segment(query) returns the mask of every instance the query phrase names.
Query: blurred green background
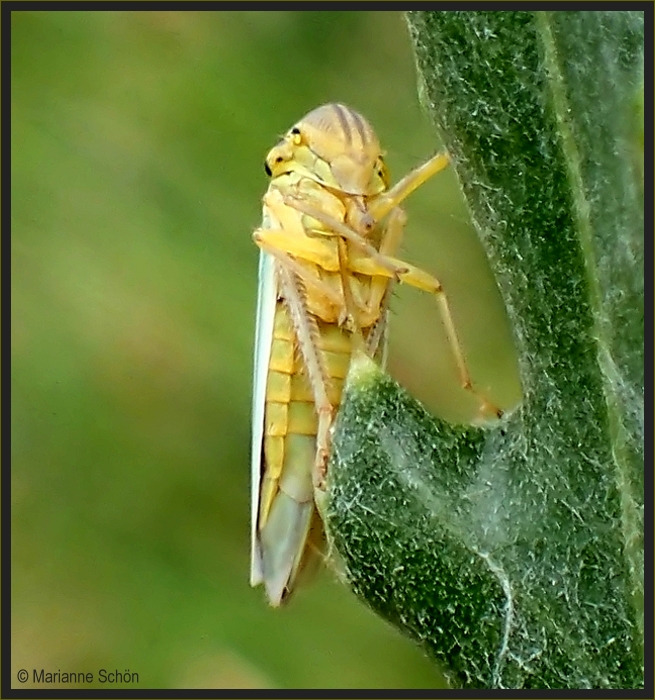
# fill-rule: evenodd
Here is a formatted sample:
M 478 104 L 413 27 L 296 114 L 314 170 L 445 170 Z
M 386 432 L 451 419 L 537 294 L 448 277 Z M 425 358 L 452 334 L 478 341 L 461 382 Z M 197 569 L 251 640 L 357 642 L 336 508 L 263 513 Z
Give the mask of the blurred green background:
M 442 683 L 439 671 L 421 651 L 372 614 L 328 571 L 294 597 L 284 610 L 269 610 L 261 590 L 249 589 L 249 461 L 251 374 L 258 253 L 250 234 L 259 222 L 266 151 L 291 124 L 320 103 L 339 100 L 358 108 L 376 126 L 394 180 L 436 151 L 436 136 L 418 103 L 413 58 L 403 17 L 397 12 L 16 12 L 12 16 L 12 685 L 19 669 L 139 672 L 139 687 L 435 687 Z M 401 256 L 435 273 L 446 286 L 475 381 L 505 408 L 518 400 L 515 362 L 503 311 L 451 169 L 417 192 L 408 204 L 409 222 Z M 399 290 L 393 309 L 389 371 L 437 415 L 464 422 L 474 414 L 476 402 L 459 387 L 434 302 L 414 290 Z

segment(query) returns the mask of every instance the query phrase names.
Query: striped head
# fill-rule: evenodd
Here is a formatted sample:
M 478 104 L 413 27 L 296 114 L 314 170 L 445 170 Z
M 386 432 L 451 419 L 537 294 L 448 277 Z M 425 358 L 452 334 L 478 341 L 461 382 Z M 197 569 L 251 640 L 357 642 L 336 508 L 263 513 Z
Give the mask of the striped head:
M 291 172 L 295 172 L 333 189 L 350 194 L 371 197 L 379 194 L 388 188 L 388 175 L 377 136 L 365 118 L 353 109 L 338 103 L 330 103 L 314 109 L 293 126 L 284 137 L 267 155 L 265 166 L 267 174 L 274 178 Z

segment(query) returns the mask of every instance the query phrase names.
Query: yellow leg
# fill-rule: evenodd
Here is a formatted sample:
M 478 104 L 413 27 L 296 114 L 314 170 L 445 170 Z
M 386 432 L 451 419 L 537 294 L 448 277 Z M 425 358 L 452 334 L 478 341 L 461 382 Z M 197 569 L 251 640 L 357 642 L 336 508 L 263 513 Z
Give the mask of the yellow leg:
M 408 196 L 429 179 L 447 167 L 449 163 L 449 155 L 445 152 L 437 154 L 425 163 L 410 172 L 388 191 L 380 195 L 368 205 L 368 211 L 375 221 L 379 221 L 405 200 Z
M 348 268 L 344 264 L 348 257 L 346 251 L 340 251 L 340 242 L 346 239 L 374 258 L 380 266 L 386 266 L 394 278 L 405 269 L 388 264 L 385 258 L 362 237 L 343 223 L 313 208 L 298 198 L 285 196 L 277 191 L 271 191 L 264 197 L 264 202 L 281 227 L 272 229 L 259 228 L 253 234 L 253 238 L 258 246 L 275 257 L 300 277 L 307 286 L 327 298 L 332 305 L 347 309 L 340 321 L 344 321 L 346 312 L 350 311 L 353 322 L 357 326 L 355 308 L 359 308 L 364 315 L 364 320 L 376 315 L 375 309 L 354 295 L 349 285 L 343 283 L 343 278 Z M 309 262 L 328 272 L 338 272 L 342 278 L 342 288 L 347 294 L 350 290 L 350 310 L 344 297 L 318 277 L 313 270 L 307 268 L 297 261 Z M 308 236 L 297 212 L 305 213 L 322 222 L 328 227 L 329 233 L 322 232 L 323 238 Z M 338 232 L 330 233 L 336 228 Z
M 379 267 L 385 268 L 389 274 L 384 276 L 398 280 L 408 270 L 403 264 L 399 265 L 393 262 L 390 256 L 399 247 L 406 218 L 404 213 L 399 207 L 392 211 L 383 233 L 379 250 L 373 247 L 366 238 L 358 233 L 348 225 L 315 208 L 300 198 L 286 195 L 282 197 L 285 204 L 321 222 L 327 229 L 318 231 L 316 235 L 326 237 L 328 231 L 340 241 L 344 238 Z M 328 271 L 339 271 L 343 280 L 346 269 L 351 269 L 349 264 L 345 268 L 342 263 L 348 257 L 343 254 L 335 256 L 332 248 L 319 238 L 311 237 L 307 231 L 304 238 L 297 236 L 284 238 L 284 233 L 278 233 L 274 241 L 273 235 L 269 236 L 270 243 L 279 247 L 283 247 L 292 255 L 314 263 Z M 390 295 L 391 285 L 387 279 L 374 277 L 371 283 L 372 293 L 367 303 L 362 302 L 351 294 L 351 308 L 358 307 L 363 313 L 365 319 L 377 318 L 380 314 L 384 299 Z M 344 291 L 349 286 L 343 281 Z
M 360 234 L 346 224 L 327 214 L 313 207 L 305 201 L 297 197 L 287 196 L 284 199 L 285 204 L 323 223 L 330 232 L 349 241 L 358 248 L 370 258 L 376 261 L 381 266 L 386 267 L 395 275 L 402 271 L 389 264 L 387 259 Z M 319 231 L 318 234 L 325 236 L 326 231 Z
M 278 271 L 280 288 L 289 312 L 289 316 L 293 326 L 300 351 L 302 355 L 312 391 L 318 419 L 315 462 L 313 472 L 313 483 L 316 488 L 324 489 L 325 478 L 330 450 L 330 428 L 333 422 L 334 410 L 328 396 L 326 373 L 321 354 L 314 341 L 319 335 L 316 319 L 306 310 L 295 273 L 281 265 Z
M 347 244 L 343 239 L 339 238 L 337 242 L 340 262 L 340 275 L 346 312 L 350 320 L 352 336 L 355 348 L 364 351 L 365 345 L 363 333 L 350 282 L 348 252 Z
M 326 256 L 327 248 L 320 245 L 320 241 L 307 235 L 300 221 L 294 220 L 279 206 L 280 202 L 323 223 L 327 230 L 350 241 L 370 259 L 397 277 L 405 271 L 402 262 L 389 258 L 396 250 L 400 242 L 404 220 L 393 225 L 387 225 L 379 250 L 373 247 L 366 238 L 341 221 L 319 210 L 300 197 L 282 194 L 277 192 L 267 194 L 264 201 L 280 217 L 284 230 L 294 229 L 294 244 L 299 253 L 287 250 L 330 271 L 338 271 L 338 259 L 333 255 Z M 449 160 L 448 153 L 442 152 L 434 156 L 425 163 L 412 171 L 389 190 L 367 203 L 367 215 L 374 221 L 379 221 L 396 209 L 400 203 L 431 177 L 447 167 Z M 319 231 L 319 235 L 326 235 L 326 231 Z
M 342 293 L 317 276 L 313 270 L 304 266 L 296 258 L 316 265 L 327 271 L 339 272 L 342 278 L 348 268 L 343 268 L 333 262 L 336 257 L 338 261 L 340 257 L 339 250 L 335 251 L 324 243 L 325 250 L 318 250 L 313 246 L 305 247 L 302 240 L 298 241 L 280 230 L 257 229 L 253 234 L 253 239 L 260 248 L 274 257 L 283 265 L 294 272 L 303 282 L 308 290 L 312 290 L 318 294 L 315 300 L 325 298 L 330 306 L 326 308 L 324 318 L 328 318 L 330 314 L 330 307 L 344 309 L 338 320 L 340 325 L 345 322 L 348 314 L 348 305 Z M 351 289 L 351 309 L 359 309 L 368 319 L 371 313 L 370 306 L 354 295 Z M 351 319 L 356 317 L 351 313 Z M 321 261 L 327 263 L 322 266 Z M 389 284 L 385 279 L 384 284 Z
M 499 418 L 503 412 L 473 387 L 469 371 L 465 360 L 463 351 L 458 337 L 447 297 L 439 280 L 423 270 L 393 257 L 388 257 L 388 261 L 399 268 L 405 268 L 406 271 L 399 274 L 399 281 L 434 295 L 436 299 L 447 336 L 458 370 L 462 387 L 471 392 L 480 400 L 482 414 L 492 414 Z M 375 277 L 390 277 L 387 267 L 377 267 L 373 261 L 363 258 L 350 258 L 351 271 Z
M 254 241 L 260 248 L 274 257 L 283 265 L 294 272 L 297 276 L 301 278 L 304 284 L 328 299 L 331 304 L 338 306 L 343 303 L 343 298 L 337 291 L 295 260 L 292 256 L 303 258 L 298 249 L 293 245 L 293 241 L 282 231 L 278 230 L 257 229 L 253 234 Z
M 314 263 L 323 269 L 330 272 L 337 272 L 339 268 L 339 261 L 334 247 L 327 245 L 325 240 L 307 236 L 300 217 L 296 209 L 286 205 L 284 196 L 277 190 L 268 191 L 264 198 L 264 203 L 278 223 L 275 227 L 258 229 L 253 235 L 255 242 L 259 245 L 261 241 L 265 239 L 268 245 L 279 249 L 305 261 Z
M 393 256 L 400 245 L 407 217 L 402 209 L 396 208 L 390 212 L 389 217 L 385 225 L 380 243 L 379 257 L 389 259 Z M 409 271 L 407 266 L 403 265 L 397 268 L 393 279 L 386 279 L 380 276 L 372 276 L 369 304 L 370 309 L 382 309 L 386 307 L 386 303 L 391 293 L 394 279 L 400 280 L 405 273 Z

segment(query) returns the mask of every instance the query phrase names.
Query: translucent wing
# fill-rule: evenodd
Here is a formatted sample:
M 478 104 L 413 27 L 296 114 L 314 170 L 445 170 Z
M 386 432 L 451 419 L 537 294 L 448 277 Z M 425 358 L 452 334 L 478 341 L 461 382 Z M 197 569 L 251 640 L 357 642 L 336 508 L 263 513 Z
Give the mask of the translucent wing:
M 257 307 L 253 381 L 251 478 L 251 569 L 250 580 L 252 587 L 260 584 L 263 579 L 261 550 L 257 534 L 263 452 L 264 426 L 264 417 L 266 398 L 266 388 L 273 333 L 277 291 L 275 275 L 275 262 L 272 256 L 262 251 L 260 255 L 259 268 L 259 281 Z

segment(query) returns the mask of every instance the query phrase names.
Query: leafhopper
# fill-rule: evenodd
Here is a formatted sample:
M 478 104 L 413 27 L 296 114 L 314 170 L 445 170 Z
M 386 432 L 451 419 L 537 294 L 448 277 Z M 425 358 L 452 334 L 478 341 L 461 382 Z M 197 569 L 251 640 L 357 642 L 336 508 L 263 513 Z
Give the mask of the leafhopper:
M 447 153 L 439 153 L 391 187 L 379 142 L 369 123 L 357 111 L 336 102 L 318 107 L 296 123 L 266 156 L 265 169 L 271 181 L 263 199 L 263 222 L 252 236 L 260 251 L 253 399 L 251 586 L 263 584 L 270 604 L 278 607 L 292 591 L 312 554 L 320 552 L 323 542 L 322 524 L 315 503 L 315 493 L 323 492 L 330 449 L 330 433 L 352 354 L 356 347 L 376 358 L 384 356 L 387 306 L 393 283 L 405 283 L 435 296 L 463 386 L 474 392 L 447 299 L 437 278 L 395 257 L 407 218 L 399 205 L 418 187 L 449 164 Z M 496 410 L 480 396 L 484 411 Z

